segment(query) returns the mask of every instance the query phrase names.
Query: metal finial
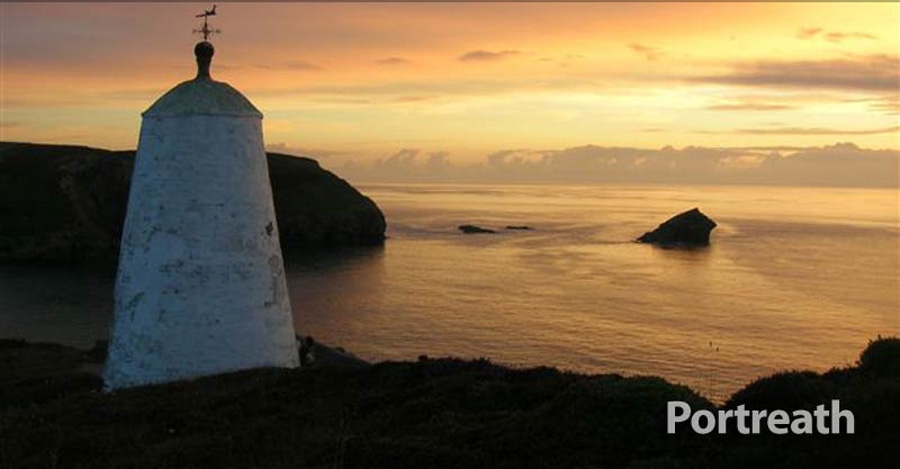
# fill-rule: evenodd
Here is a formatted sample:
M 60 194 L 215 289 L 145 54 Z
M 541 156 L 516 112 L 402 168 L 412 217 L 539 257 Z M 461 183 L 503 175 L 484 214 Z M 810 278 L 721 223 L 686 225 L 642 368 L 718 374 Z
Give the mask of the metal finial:
M 197 79 L 211 79 L 210 70 L 211 61 L 215 51 L 213 45 L 207 41 L 204 41 L 197 43 L 194 50 L 198 67 Z
M 207 41 L 210 35 L 216 33 L 221 33 L 221 30 L 217 29 L 211 29 L 208 24 L 208 16 L 216 16 L 216 5 L 214 5 L 211 10 L 204 10 L 204 12 L 200 14 L 195 15 L 196 19 L 201 17 L 205 20 L 202 28 L 193 30 L 194 34 L 202 34 L 204 41 Z

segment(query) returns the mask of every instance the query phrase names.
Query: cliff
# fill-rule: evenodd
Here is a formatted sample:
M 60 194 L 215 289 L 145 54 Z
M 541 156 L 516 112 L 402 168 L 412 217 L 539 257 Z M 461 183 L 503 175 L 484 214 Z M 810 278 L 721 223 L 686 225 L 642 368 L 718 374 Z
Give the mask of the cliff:
M 78 146 L 0 142 L 0 261 L 25 260 L 78 260 L 116 257 L 127 204 L 130 179 L 134 160 L 134 151 L 114 151 Z M 270 153 L 268 157 L 271 181 L 282 246 L 285 250 L 320 244 L 345 245 L 376 244 L 383 242 L 386 224 L 383 214 L 373 201 L 311 159 Z

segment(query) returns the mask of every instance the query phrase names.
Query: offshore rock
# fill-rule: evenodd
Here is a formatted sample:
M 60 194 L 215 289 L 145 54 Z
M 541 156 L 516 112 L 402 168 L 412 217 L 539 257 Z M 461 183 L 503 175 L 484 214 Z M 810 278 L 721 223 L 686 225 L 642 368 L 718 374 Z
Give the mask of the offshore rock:
M 465 234 L 491 234 L 496 233 L 496 231 L 489 229 L 484 228 L 474 225 L 459 225 L 458 230 Z
M 664 245 L 686 245 L 703 246 L 708 245 L 711 231 L 717 226 L 715 222 L 702 213 L 696 207 L 671 218 L 658 226 L 655 230 L 646 233 L 637 239 L 637 242 Z

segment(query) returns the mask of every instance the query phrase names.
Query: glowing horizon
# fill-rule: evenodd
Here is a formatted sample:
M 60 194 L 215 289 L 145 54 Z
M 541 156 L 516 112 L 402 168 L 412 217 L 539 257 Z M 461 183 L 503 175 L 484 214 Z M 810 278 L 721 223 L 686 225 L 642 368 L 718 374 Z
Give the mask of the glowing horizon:
M 318 156 L 343 155 L 346 160 L 372 161 L 408 148 L 441 153 L 456 162 L 475 162 L 496 151 L 512 149 L 555 150 L 590 145 L 649 148 L 676 147 L 810 147 L 850 141 L 864 148 L 900 149 L 900 57 L 900 4 L 674 4 L 442 4 L 223 4 L 212 22 L 225 33 L 211 38 L 217 48 L 212 77 L 236 86 L 264 112 L 265 139 L 270 146 Z M 1 140 L 83 144 L 120 149 L 136 147 L 141 112 L 170 87 L 193 76 L 194 15 L 207 4 L 46 4 L 2 3 Z

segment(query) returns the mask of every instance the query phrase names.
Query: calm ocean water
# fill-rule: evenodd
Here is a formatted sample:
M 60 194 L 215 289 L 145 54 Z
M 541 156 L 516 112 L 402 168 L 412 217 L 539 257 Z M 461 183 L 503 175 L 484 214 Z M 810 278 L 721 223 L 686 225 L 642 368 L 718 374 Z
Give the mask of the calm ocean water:
M 414 359 L 419 355 L 481 357 L 516 366 L 547 365 L 580 371 L 659 375 L 720 399 L 759 376 L 786 369 L 825 369 L 853 363 L 869 338 L 900 333 L 900 190 L 743 187 L 380 184 L 359 186 L 383 208 L 389 223 L 389 240 L 383 248 L 357 248 L 302 254 L 287 265 L 296 328 L 327 343 L 338 344 L 369 360 Z M 113 271 L 105 266 L 45 267 L 0 265 L 0 336 L 59 342 L 85 347 L 106 335 L 111 316 Z M 718 222 L 710 249 L 670 250 L 629 242 L 672 215 L 696 206 Z M 502 231 L 495 235 L 461 235 L 454 227 L 468 223 L 499 229 L 507 225 L 530 225 L 534 231 Z

